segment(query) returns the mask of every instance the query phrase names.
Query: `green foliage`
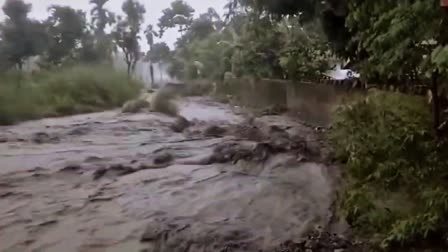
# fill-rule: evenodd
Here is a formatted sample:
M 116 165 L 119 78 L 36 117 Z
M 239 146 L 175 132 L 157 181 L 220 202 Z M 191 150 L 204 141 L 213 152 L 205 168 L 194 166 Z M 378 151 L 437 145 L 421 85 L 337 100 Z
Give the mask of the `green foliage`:
M 284 45 L 284 38 L 282 33 L 277 28 L 277 24 L 268 17 L 258 18 L 256 13 L 252 13 L 248 17 L 247 21 L 239 38 L 239 44 L 244 45 L 236 51 L 232 58 L 232 67 L 235 75 L 238 76 L 245 75 L 254 76 L 262 78 L 283 78 L 283 71 L 280 65 L 280 52 Z
M 323 73 L 330 68 L 329 61 L 331 57 L 330 49 L 319 31 L 320 25 L 318 22 L 302 27 L 297 27 L 290 25 L 295 19 L 284 18 L 280 28 L 285 37 L 285 46 L 281 51 L 280 64 L 290 79 L 297 80 L 304 80 L 315 81 L 320 79 Z
M 151 25 L 148 25 L 145 31 L 145 33 L 148 45 L 150 46 L 150 51 L 151 49 L 151 48 L 154 44 L 154 37 L 157 37 L 158 35 L 159 34 L 155 31 L 154 30 L 153 25 L 149 24 Z
M 86 25 L 86 20 L 85 13 L 70 7 L 53 5 L 49 10 L 51 14 L 46 23 L 48 30 L 50 41 L 46 54 L 46 60 L 56 65 L 62 63 L 64 59 L 73 58 L 75 49 L 83 36 Z
M 229 59 L 228 57 L 229 47 L 226 45 L 219 42 L 227 35 L 219 33 L 214 33 L 202 40 L 196 40 L 186 46 L 185 48 L 179 49 L 175 52 L 174 58 L 170 67 L 170 72 L 175 76 L 182 79 L 196 79 L 200 78 L 211 79 L 222 79 L 225 72 L 230 70 Z
M 144 20 L 144 15 L 146 12 L 145 8 L 141 3 L 136 0 L 127 0 L 123 2 L 122 9 L 123 11 L 126 15 L 126 20 L 127 24 L 132 31 L 136 33 L 140 32 L 140 27 Z
M 135 70 L 136 64 L 141 57 L 141 53 L 140 49 L 139 40 L 140 39 L 139 34 L 141 26 L 144 20 L 144 15 L 146 11 L 142 4 L 134 0 L 127 0 L 122 4 L 122 9 L 126 16 L 124 20 L 119 20 L 113 32 L 113 36 L 118 47 L 120 47 L 124 54 L 127 66 L 127 72 L 129 77 L 134 70 Z
M 29 19 L 28 15 L 31 9 L 31 5 L 25 3 L 21 0 L 7 0 L 3 7 L 3 11 L 7 17 L 6 21 L 0 25 L 0 54 L 3 66 L 9 66 L 14 65 L 21 69 L 24 61 L 30 57 L 37 55 L 43 51 L 47 42 L 47 36 L 45 32 L 45 28 L 42 23 Z
M 164 33 L 167 29 L 178 27 L 179 32 L 183 33 L 191 25 L 193 18 L 194 10 L 189 4 L 182 0 L 177 0 L 172 2 L 170 8 L 164 9 L 162 15 L 159 19 L 158 26 L 160 30 L 159 33 L 162 37 Z
M 129 81 L 126 74 L 116 71 L 107 67 L 97 66 L 82 66 L 41 73 L 37 76 L 28 77 L 24 79 L 21 87 L 19 88 L 13 83 L 11 83 L 12 77 L 3 77 L 0 86 L 0 124 L 10 124 L 25 120 L 33 119 L 48 116 L 58 116 L 78 113 L 98 111 L 118 107 L 128 100 L 138 95 L 141 85 L 134 81 Z
M 166 43 L 164 42 L 159 43 L 153 44 L 152 49 L 149 51 L 148 58 L 151 62 L 158 63 L 165 62 L 169 60 L 171 55 L 171 53 L 170 49 Z
M 209 10 L 193 20 L 191 25 L 183 36 L 178 40 L 169 72 L 174 76 L 180 79 L 204 79 L 222 80 L 227 73 L 237 77 L 250 76 L 261 78 L 288 79 L 319 79 L 322 73 L 328 69 L 329 48 L 323 37 L 320 23 L 316 20 L 306 26 L 300 25 L 301 17 L 293 16 L 275 19 L 270 15 L 267 9 L 263 6 L 264 2 L 236 1 L 228 4 L 229 12 L 233 12 L 226 26 L 213 9 Z
M 25 21 L 28 17 L 28 15 L 31 10 L 31 4 L 27 4 L 22 0 L 7 0 L 4 5 L 2 9 L 4 13 L 12 22 L 17 24 L 18 23 Z
M 94 5 L 94 6 L 91 11 L 92 19 L 92 23 L 94 24 L 95 28 L 95 35 L 99 37 L 101 37 L 105 35 L 105 30 L 108 25 L 111 25 L 115 23 L 115 17 L 114 13 L 111 12 L 104 8 L 104 5 L 110 0 L 90 0 L 89 2 Z
M 151 84 L 154 85 L 154 75 L 153 62 L 158 62 L 153 59 L 159 58 L 161 58 L 157 60 L 162 60 L 165 56 L 169 57 L 164 54 L 166 52 L 165 49 L 167 49 L 162 47 L 159 43 L 158 48 L 154 48 L 154 37 L 159 35 L 158 34 L 158 33 L 154 30 L 152 25 L 148 25 L 145 31 L 146 38 L 150 49 L 149 50 L 146 60 L 150 60 L 150 70 Z M 169 47 L 168 49 L 168 55 L 169 53 Z
M 349 0 L 349 7 L 350 11 L 348 16 L 347 23 L 350 29 L 356 32 L 356 38 L 351 42 L 356 44 L 358 51 L 366 55 L 362 60 L 369 63 L 364 65 L 363 73 L 367 75 L 378 74 L 384 78 L 395 77 L 402 80 L 410 79 L 412 72 L 420 73 L 420 78 L 427 72 L 432 73 L 434 70 L 431 60 L 431 54 L 434 49 L 441 41 L 439 40 L 440 26 L 442 12 L 440 9 L 440 1 L 436 0 L 402 1 L 390 2 L 391 1 L 368 2 L 356 0 Z
M 448 236 L 448 230 L 445 224 L 448 216 L 448 185 L 445 181 L 448 175 L 446 168 L 448 161 L 447 147 L 445 143 L 437 142 L 433 136 L 429 111 L 422 98 L 395 94 L 376 93 L 365 98 L 343 107 L 339 110 L 334 129 L 331 134 L 338 157 L 346 162 L 345 176 L 349 182 L 346 186 L 341 205 L 347 219 L 352 225 L 370 236 L 375 235 L 380 238 L 383 246 L 406 245 L 417 243 L 422 244 L 425 240 L 437 237 L 442 238 Z
M 89 60 L 86 61 L 91 63 L 93 58 L 97 58 L 93 62 L 109 61 L 110 63 L 114 47 L 111 34 L 106 33 L 106 28 L 112 26 L 116 22 L 116 18 L 114 13 L 106 9 L 105 9 L 104 5 L 110 0 L 90 0 L 90 3 L 94 5 L 90 12 L 91 16 L 92 16 L 91 23 L 93 31 L 91 35 L 87 33 L 83 38 L 81 49 L 88 52 Z

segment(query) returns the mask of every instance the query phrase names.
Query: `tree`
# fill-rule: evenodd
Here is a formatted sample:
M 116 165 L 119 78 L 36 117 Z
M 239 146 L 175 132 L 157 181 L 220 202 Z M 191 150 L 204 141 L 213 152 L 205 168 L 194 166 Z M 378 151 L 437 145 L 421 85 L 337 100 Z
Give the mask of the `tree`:
M 288 78 L 294 80 L 319 81 L 323 74 L 330 68 L 329 61 L 331 57 L 331 52 L 328 44 L 323 37 L 324 36 L 319 22 L 309 23 L 303 26 L 292 26 L 291 23 L 297 22 L 296 18 L 292 18 L 284 17 L 278 28 L 281 33 L 285 43 L 283 47 L 280 51 L 280 64 Z
M 124 20 L 119 19 L 114 31 L 113 34 L 116 44 L 120 47 L 124 54 L 127 67 L 127 72 L 129 77 L 131 76 L 132 72 L 134 72 L 136 65 L 141 56 L 139 41 L 140 38 L 138 34 L 139 34 L 141 26 L 144 20 L 144 14 L 146 11 L 143 5 L 138 2 L 134 0 L 127 0 L 122 4 L 122 9 L 126 16 Z
M 182 35 L 188 29 L 191 24 L 193 20 L 194 9 L 187 3 L 182 0 L 176 0 L 171 3 L 171 7 L 164 10 L 162 15 L 159 19 L 158 27 L 160 28 L 159 34 L 161 38 L 167 29 L 172 28 L 178 27 L 179 31 Z
M 50 41 L 46 57 L 48 61 L 56 65 L 62 63 L 65 59 L 74 57 L 73 53 L 81 41 L 86 28 L 86 17 L 84 12 L 80 10 L 76 10 L 67 6 L 58 6 L 54 5 L 49 8 L 51 14 L 46 23 L 48 27 L 48 33 L 50 37 Z
M 101 37 L 105 35 L 105 30 L 108 25 L 111 25 L 115 23 L 115 17 L 114 13 L 111 12 L 104 8 L 104 5 L 110 0 L 90 0 L 90 3 L 94 5 L 94 6 L 91 11 L 92 21 L 95 27 L 95 35 L 99 37 Z
M 152 46 L 150 51 L 148 53 L 148 59 L 151 63 L 151 67 L 152 67 L 152 63 L 157 63 L 159 67 L 159 72 L 161 76 L 161 80 L 162 78 L 162 70 L 161 66 L 163 62 L 167 62 L 170 58 L 171 57 L 171 53 L 170 49 L 166 43 L 164 42 L 160 42 L 162 43 L 156 43 Z M 153 78 L 153 71 L 151 77 Z
M 148 45 L 149 45 L 149 55 L 152 52 L 154 44 L 154 37 L 158 36 L 158 35 L 156 31 L 155 32 L 152 25 L 148 25 L 145 31 L 145 33 Z M 154 73 L 153 62 L 154 61 L 150 60 L 150 68 L 151 84 L 154 85 Z
M 26 4 L 21 0 L 7 0 L 2 8 L 7 18 L 4 23 L 0 25 L 0 38 L 1 42 L 0 47 L 0 53 L 3 59 L 5 59 L 7 65 L 15 65 L 20 70 L 22 70 L 23 63 L 28 58 L 40 54 L 44 49 L 47 42 L 47 38 L 43 24 L 37 21 L 28 19 L 28 15 L 31 10 L 31 4 Z
M 434 126 L 437 132 L 440 125 L 439 82 L 446 77 L 447 47 L 447 15 L 440 8 L 440 0 L 422 0 L 398 2 L 390 2 L 386 1 L 368 2 L 357 0 L 348 1 L 350 11 L 347 18 L 348 26 L 355 35 L 351 41 L 356 47 L 356 56 L 363 74 L 369 76 L 375 75 L 380 77 L 382 81 L 392 80 L 396 82 L 410 85 L 421 82 L 426 83 L 431 87 L 433 98 Z
M 190 33 L 190 39 L 203 39 L 210 35 L 211 33 L 215 31 L 215 24 L 213 21 L 212 17 L 207 14 L 201 14 L 199 18 L 195 19 L 192 23 L 190 28 L 188 32 Z
M 92 23 L 94 31 L 93 42 L 93 49 L 97 51 L 98 57 L 100 59 L 109 59 L 112 54 L 113 48 L 113 43 L 112 38 L 110 34 L 106 34 L 106 27 L 113 25 L 116 21 L 115 14 L 104 7 L 104 5 L 110 0 L 90 0 L 90 3 L 94 5 L 90 13 L 92 17 Z

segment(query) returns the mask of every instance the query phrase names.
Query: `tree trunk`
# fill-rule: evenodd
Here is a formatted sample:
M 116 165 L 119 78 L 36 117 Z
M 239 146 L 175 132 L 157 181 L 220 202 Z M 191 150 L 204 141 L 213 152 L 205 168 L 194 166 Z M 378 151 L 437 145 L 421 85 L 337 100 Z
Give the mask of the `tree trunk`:
M 135 59 L 132 61 L 131 68 L 131 72 L 132 74 L 136 71 L 135 70 L 137 63 L 137 59 Z
M 154 70 L 153 65 L 154 64 L 150 63 L 150 71 L 151 83 L 151 87 L 154 88 Z
M 131 77 L 131 64 L 129 63 L 127 63 L 127 73 L 129 80 Z
M 18 87 L 20 88 L 22 84 L 22 78 L 23 62 L 21 61 L 20 60 L 17 64 L 18 71 L 17 75 L 18 73 L 17 77 L 18 79 L 17 78 Z
M 161 64 L 159 61 L 158 65 L 160 78 L 160 82 L 163 82 L 163 76 Z
M 440 123 L 440 100 L 438 87 L 439 73 L 437 69 L 432 75 L 432 83 L 431 88 L 432 96 L 433 116 L 433 124 L 437 137 L 440 137 L 440 133 L 439 129 Z

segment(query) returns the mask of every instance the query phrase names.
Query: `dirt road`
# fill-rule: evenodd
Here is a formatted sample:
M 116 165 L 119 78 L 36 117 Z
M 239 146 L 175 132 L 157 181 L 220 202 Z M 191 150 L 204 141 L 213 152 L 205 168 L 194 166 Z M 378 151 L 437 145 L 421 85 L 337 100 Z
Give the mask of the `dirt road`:
M 63 118 L 34 121 L 0 129 L 0 251 L 168 251 L 271 251 L 281 243 L 299 238 L 317 226 L 326 226 L 332 219 L 331 209 L 334 198 L 333 180 L 330 175 L 333 168 L 325 165 L 314 131 L 282 116 L 266 116 L 252 121 L 234 113 L 231 108 L 204 98 L 190 98 L 181 102 L 181 114 L 193 124 L 182 133 L 173 132 L 172 125 L 177 120 L 157 113 L 125 114 L 114 111 Z

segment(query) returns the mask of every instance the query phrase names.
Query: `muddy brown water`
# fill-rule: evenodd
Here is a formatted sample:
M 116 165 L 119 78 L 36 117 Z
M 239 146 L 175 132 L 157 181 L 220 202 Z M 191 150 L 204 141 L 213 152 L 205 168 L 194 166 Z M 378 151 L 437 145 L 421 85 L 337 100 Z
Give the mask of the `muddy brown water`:
M 216 146 L 228 142 L 252 142 L 230 134 L 222 137 L 205 137 L 195 132 L 174 133 L 169 127 L 176 119 L 155 113 L 122 114 L 118 111 L 107 112 L 27 122 L 19 125 L 1 128 L 0 161 L 0 251 L 174 251 L 271 251 L 281 243 L 302 237 L 316 226 L 325 226 L 331 221 L 334 198 L 334 168 L 316 160 L 300 158 L 301 153 L 287 152 L 272 155 L 263 162 L 242 161 L 204 164 L 196 162 L 211 154 Z M 181 114 L 201 127 L 210 125 L 229 126 L 243 124 L 246 117 L 227 105 L 220 104 L 205 98 L 189 98 L 181 101 Z M 315 142 L 314 132 L 290 118 L 279 116 L 268 116 L 257 119 L 257 123 L 269 126 L 278 125 Z M 155 166 L 153 160 L 163 153 L 172 155 L 163 166 Z

